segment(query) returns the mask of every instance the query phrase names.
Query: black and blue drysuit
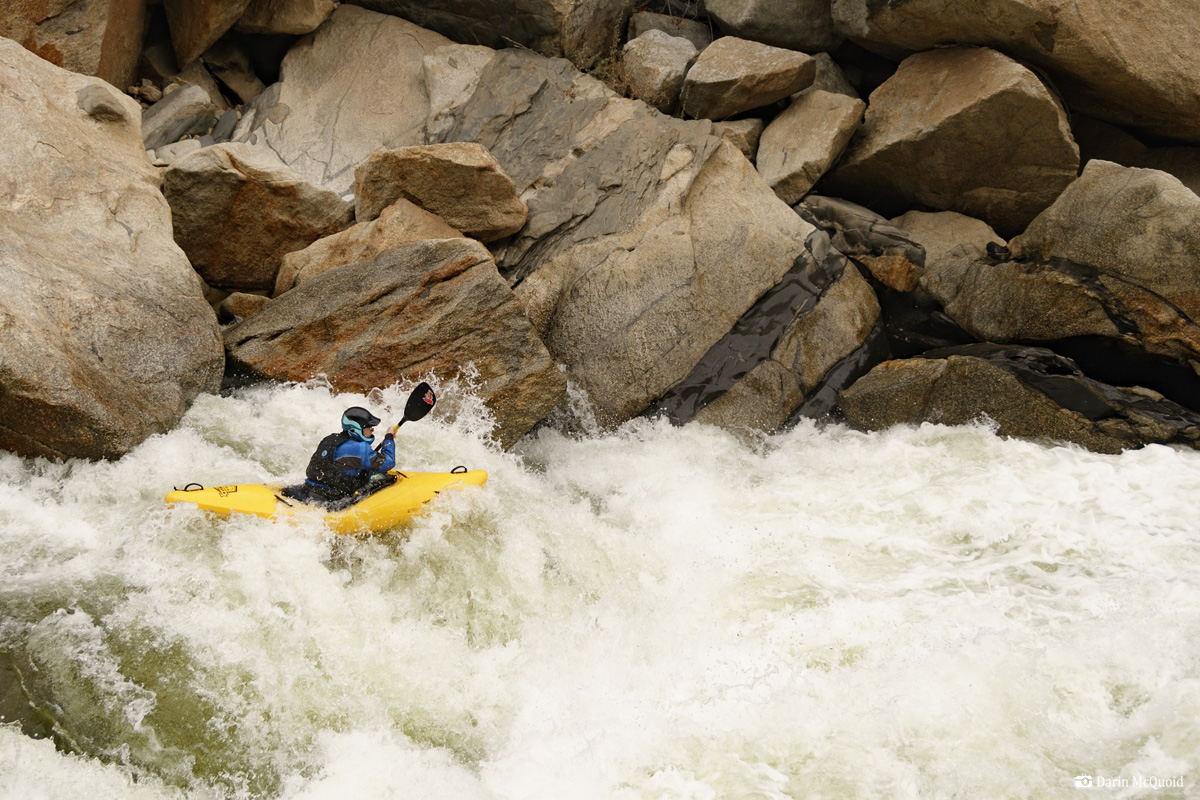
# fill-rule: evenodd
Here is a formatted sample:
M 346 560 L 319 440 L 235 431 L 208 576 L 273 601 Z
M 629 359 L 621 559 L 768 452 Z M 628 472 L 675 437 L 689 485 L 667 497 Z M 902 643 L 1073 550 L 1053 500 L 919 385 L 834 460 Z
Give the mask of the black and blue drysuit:
M 303 489 L 304 494 L 328 504 L 365 495 L 393 481 L 381 482 L 379 476 L 385 476 L 395 465 L 395 446 L 393 433 L 387 433 L 378 449 L 371 448 L 374 437 L 366 439 L 354 428 L 324 437 L 310 460 Z

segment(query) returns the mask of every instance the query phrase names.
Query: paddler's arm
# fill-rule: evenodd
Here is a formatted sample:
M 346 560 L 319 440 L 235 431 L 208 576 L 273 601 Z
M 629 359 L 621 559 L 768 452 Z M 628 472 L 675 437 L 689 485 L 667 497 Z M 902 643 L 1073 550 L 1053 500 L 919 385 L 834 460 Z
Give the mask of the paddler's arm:
M 394 436 L 398 425 L 385 435 L 384 440 L 376 450 L 370 464 L 370 468 L 378 472 L 386 472 L 395 466 L 395 447 Z

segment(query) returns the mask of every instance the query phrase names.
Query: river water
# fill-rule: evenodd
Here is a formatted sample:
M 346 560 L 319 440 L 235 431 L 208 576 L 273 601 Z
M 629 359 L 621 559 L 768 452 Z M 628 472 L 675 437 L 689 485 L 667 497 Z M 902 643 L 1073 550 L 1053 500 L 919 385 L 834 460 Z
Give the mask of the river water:
M 487 487 L 443 494 L 409 529 L 371 538 L 333 537 L 314 518 L 275 523 L 255 518 L 213 519 L 193 508 L 163 505 L 171 486 L 298 479 L 313 446 L 350 404 L 369 404 L 388 423 L 400 415 L 406 394 L 397 388 L 366 398 L 308 384 L 201 397 L 175 432 L 151 439 L 118 462 L 53 464 L 0 455 L 0 645 L 60 745 L 0 726 L 0 796 L 7 798 L 555 798 L 759 798 L 1200 798 L 1200 454 L 1156 446 L 1115 457 L 996 438 L 988 428 L 924 426 L 870 435 L 808 424 L 772 437 L 736 436 L 716 429 L 639 420 L 610 435 L 567 436 L 546 429 L 507 454 L 488 443 L 486 414 L 459 386 L 442 385 L 436 414 L 401 429 L 399 462 L 412 469 L 445 470 L 459 464 L 490 471 Z

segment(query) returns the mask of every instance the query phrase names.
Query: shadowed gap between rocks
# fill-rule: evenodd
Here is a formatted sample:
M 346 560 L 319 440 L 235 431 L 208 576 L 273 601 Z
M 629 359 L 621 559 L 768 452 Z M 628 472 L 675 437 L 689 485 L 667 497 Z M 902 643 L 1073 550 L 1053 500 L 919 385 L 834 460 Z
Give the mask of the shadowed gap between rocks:
M 768 359 L 790 324 L 813 310 L 826 290 L 841 276 L 848 263 L 846 258 L 831 245 L 827 234 L 818 230 L 808 237 L 805 253 L 796 259 L 788 273 L 744 314 L 727 334 L 709 349 L 686 378 L 649 406 L 641 416 L 665 415 L 673 424 L 681 425 L 691 420 L 704 407 L 727 391 L 757 366 Z

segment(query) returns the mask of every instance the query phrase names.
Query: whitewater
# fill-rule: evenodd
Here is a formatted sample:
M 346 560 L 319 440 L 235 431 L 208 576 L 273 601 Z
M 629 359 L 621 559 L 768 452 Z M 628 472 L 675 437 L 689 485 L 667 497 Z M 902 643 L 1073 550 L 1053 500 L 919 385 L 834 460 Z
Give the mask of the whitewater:
M 439 406 L 431 417 L 400 429 L 399 466 L 441 472 L 460 464 L 489 471 L 488 485 L 444 494 L 410 527 L 374 537 L 336 537 L 312 517 L 277 523 L 253 517 L 219 518 L 162 500 L 174 485 L 298 481 L 313 447 L 349 405 L 367 405 L 389 425 L 400 418 L 409 385 L 357 396 L 314 384 L 258 387 L 199 399 L 174 432 L 152 438 L 118 461 L 54 463 L 0 455 L 0 649 L 58 744 L 0 725 L 0 798 L 330 799 L 351 797 L 456 800 L 983 798 L 1200 798 L 1200 453 L 1156 445 L 1117 456 L 998 438 L 987 425 L 907 427 L 871 435 L 807 422 L 771 437 L 641 419 L 608 433 L 596 430 L 576 403 L 577 434 L 548 426 L 505 453 L 492 442 L 487 412 L 463 384 L 439 383 Z

